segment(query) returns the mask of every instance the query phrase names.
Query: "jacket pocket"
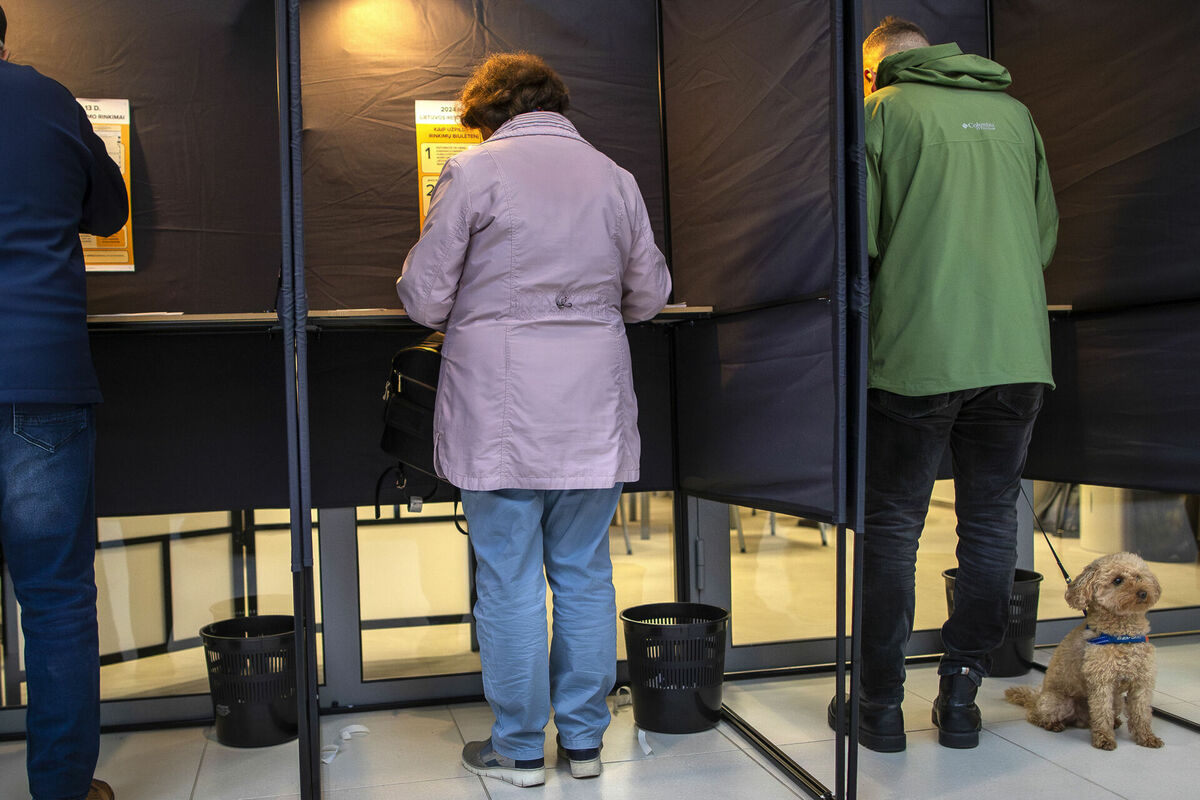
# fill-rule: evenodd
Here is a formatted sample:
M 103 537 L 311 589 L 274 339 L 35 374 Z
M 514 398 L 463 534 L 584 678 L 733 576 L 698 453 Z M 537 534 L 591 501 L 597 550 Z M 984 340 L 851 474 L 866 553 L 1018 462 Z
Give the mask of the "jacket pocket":
M 875 408 L 894 418 L 903 419 L 921 419 L 942 413 L 954 402 L 955 396 L 951 393 L 942 393 L 933 395 L 915 396 L 902 395 L 879 389 L 871 388 L 869 392 L 869 400 Z
M 90 409 L 87 405 L 47 405 L 15 406 L 13 424 L 13 433 L 31 444 L 52 453 L 64 446 L 80 433 L 88 428 Z
M 1021 419 L 1027 419 L 1035 417 L 1040 410 L 1043 403 L 1045 385 L 1040 383 L 1006 384 L 999 387 L 996 394 L 997 402 L 1011 412 L 1014 417 Z

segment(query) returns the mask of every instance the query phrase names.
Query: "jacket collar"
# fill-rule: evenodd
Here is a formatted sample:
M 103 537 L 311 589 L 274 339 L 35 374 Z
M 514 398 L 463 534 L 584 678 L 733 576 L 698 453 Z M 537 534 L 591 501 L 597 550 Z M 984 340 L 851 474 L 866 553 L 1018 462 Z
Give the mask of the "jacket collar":
M 586 140 L 580 135 L 572 123 L 564 116 L 555 112 L 536 111 L 517 115 L 504 123 L 488 138 L 487 143 L 508 138 L 529 135 L 551 135 L 574 139 L 587 144 Z

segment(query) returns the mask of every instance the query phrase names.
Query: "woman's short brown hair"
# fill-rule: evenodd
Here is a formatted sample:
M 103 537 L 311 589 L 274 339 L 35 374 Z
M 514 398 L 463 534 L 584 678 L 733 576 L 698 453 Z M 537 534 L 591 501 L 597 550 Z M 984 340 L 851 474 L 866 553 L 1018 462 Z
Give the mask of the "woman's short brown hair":
M 460 119 L 464 126 L 475 129 L 486 128 L 495 131 L 506 121 L 519 114 L 538 110 L 563 113 L 569 109 L 569 94 L 566 86 L 559 76 L 538 56 L 522 52 L 493 54 L 475 70 L 464 87 L 460 98 L 462 107 Z

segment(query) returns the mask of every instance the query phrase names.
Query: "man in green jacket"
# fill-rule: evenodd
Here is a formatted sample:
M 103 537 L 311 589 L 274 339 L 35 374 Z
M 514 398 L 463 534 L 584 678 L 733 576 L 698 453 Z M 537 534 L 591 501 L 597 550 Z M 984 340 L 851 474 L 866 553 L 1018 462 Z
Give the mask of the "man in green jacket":
M 953 458 L 959 543 L 954 612 L 941 630 L 945 651 L 939 666 L 940 688 L 932 713 L 942 746 L 975 748 L 982 725 L 974 694 L 989 670 L 989 654 L 1004 638 L 1016 558 L 1016 504 L 1030 435 L 1046 384 L 1053 386 L 1043 271 L 1054 251 L 1058 219 L 1041 139 L 1027 108 L 1004 92 L 1011 82 L 1007 69 L 983 57 L 963 54 L 956 44 L 931 46 L 917 25 L 889 16 L 863 43 L 871 282 L 866 514 L 865 518 L 860 741 L 871 749 L 892 753 L 906 746 L 902 714 L 905 646 L 913 628 L 915 556 L 937 470 L 948 445 Z

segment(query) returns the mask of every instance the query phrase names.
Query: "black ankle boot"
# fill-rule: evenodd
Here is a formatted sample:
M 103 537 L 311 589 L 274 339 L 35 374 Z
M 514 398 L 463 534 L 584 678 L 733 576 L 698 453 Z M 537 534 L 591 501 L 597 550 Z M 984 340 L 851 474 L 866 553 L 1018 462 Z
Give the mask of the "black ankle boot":
M 906 739 L 902 710 L 899 702 L 892 704 L 874 703 L 865 699 L 860 699 L 858 739 L 859 743 L 871 750 L 884 753 L 900 752 L 906 749 Z M 830 701 L 827 713 L 827 720 L 830 728 L 837 731 L 836 720 L 836 709 L 837 697 Z M 847 708 L 850 703 L 846 698 Z
M 939 693 L 932 710 L 932 722 L 938 729 L 938 741 L 942 746 L 959 749 L 967 749 L 977 747 L 981 728 L 981 713 L 975 702 L 977 686 L 967 674 L 941 675 Z

